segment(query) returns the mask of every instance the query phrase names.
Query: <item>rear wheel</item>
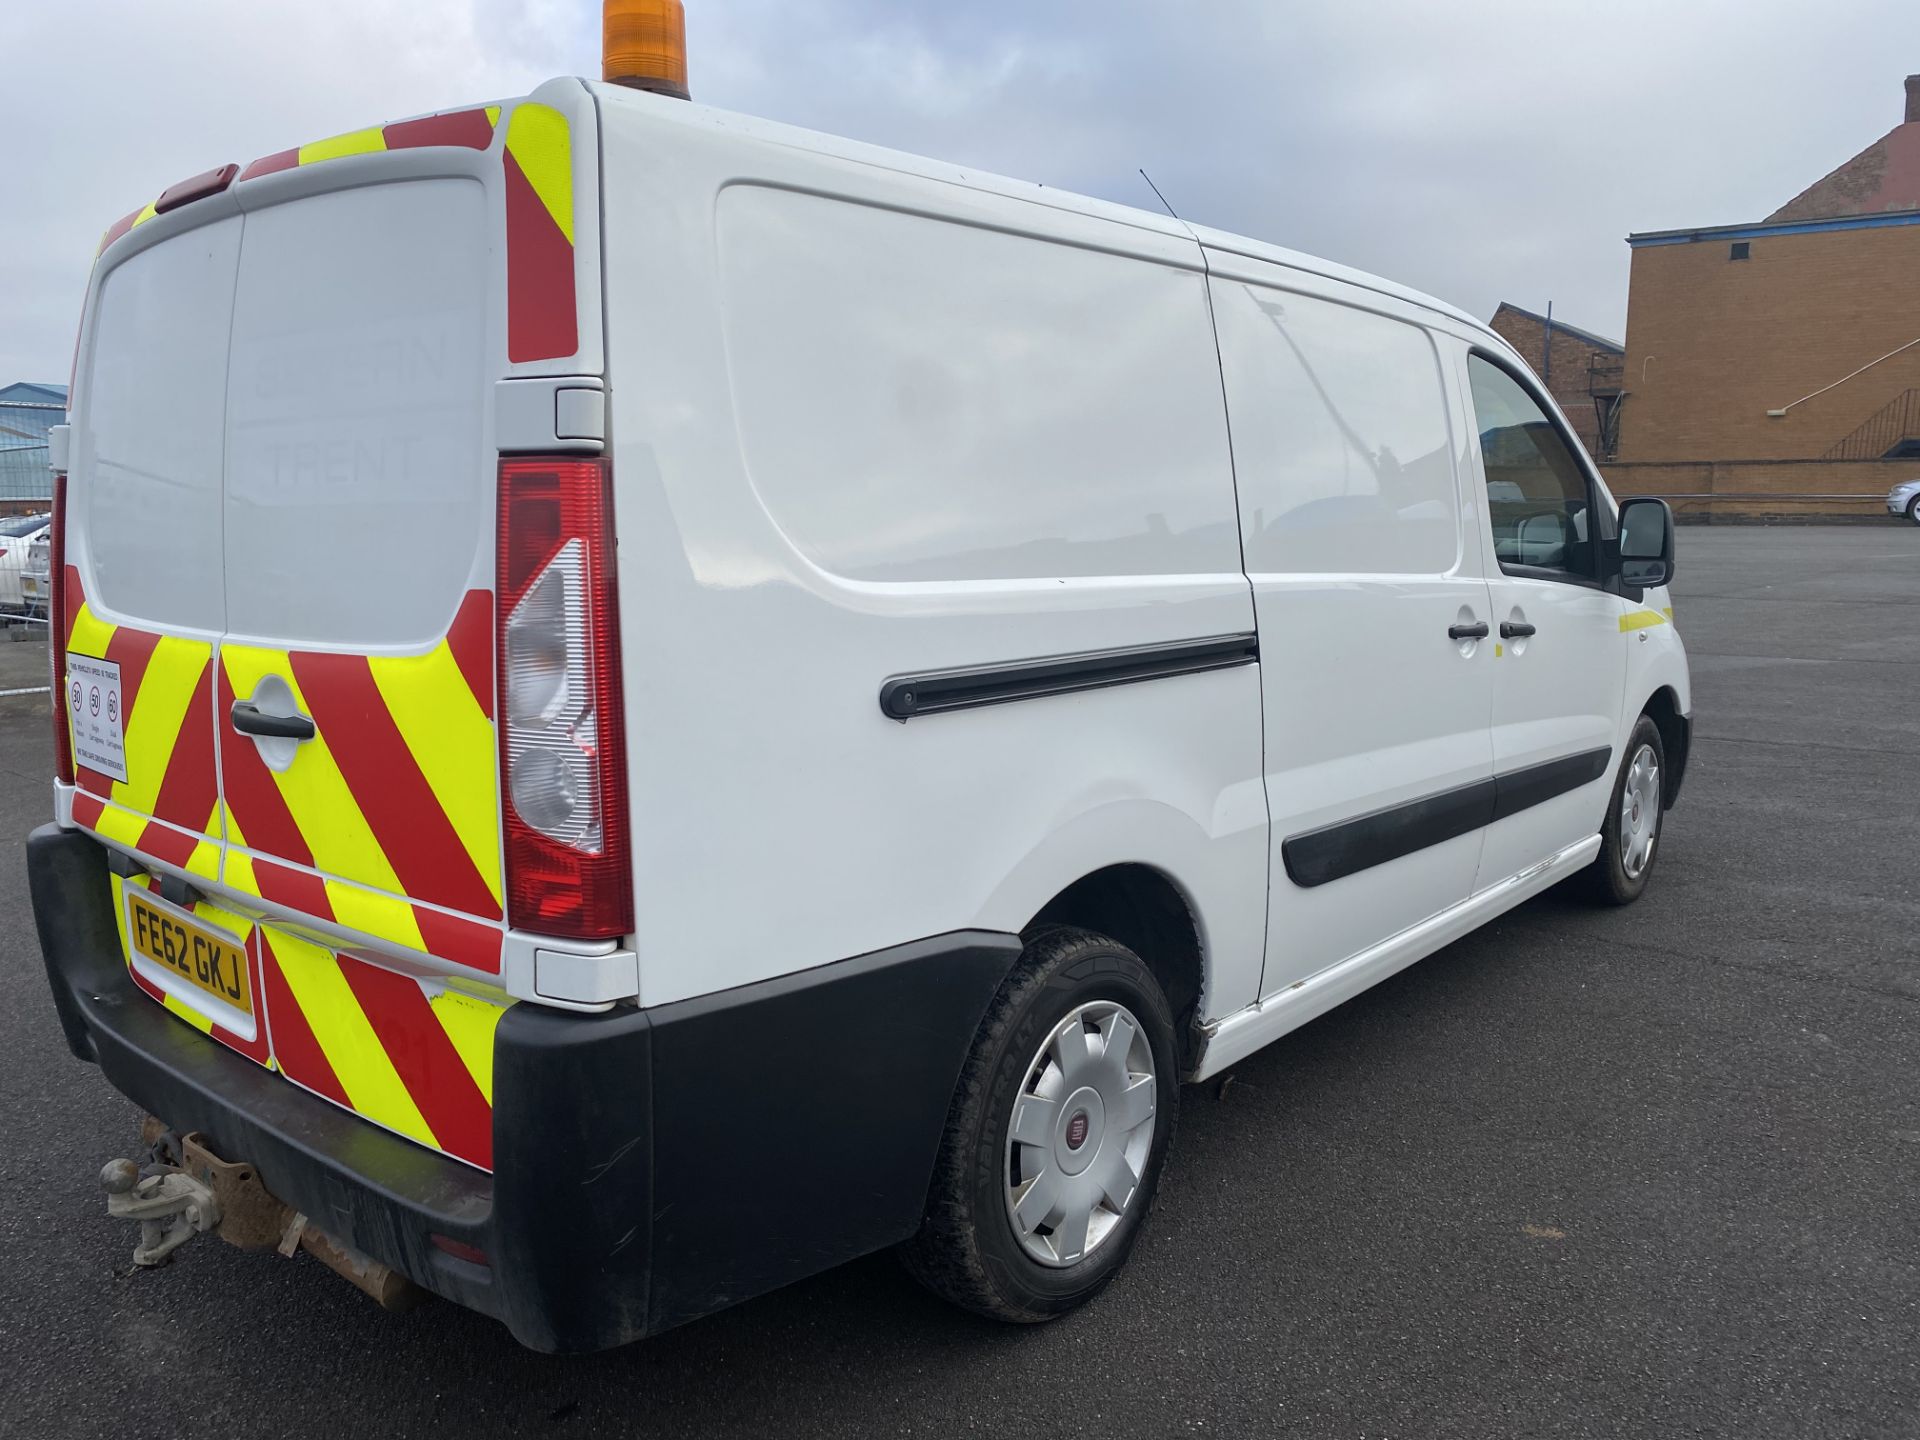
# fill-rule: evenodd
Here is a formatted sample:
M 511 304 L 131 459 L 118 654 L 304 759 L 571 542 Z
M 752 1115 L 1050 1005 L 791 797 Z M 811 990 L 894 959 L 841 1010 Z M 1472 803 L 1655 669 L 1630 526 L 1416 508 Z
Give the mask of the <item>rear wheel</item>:
M 901 1250 L 908 1269 L 933 1292 L 978 1314 L 1028 1324 L 1051 1319 L 1091 1299 L 1122 1267 L 1151 1205 L 1173 1132 L 1178 1096 L 1173 1022 L 1166 998 L 1146 966 L 1126 947 L 1093 932 L 1060 926 L 1035 934 L 991 1006 L 960 1079 L 937 1161 L 922 1231 Z
M 1590 894 L 1603 903 L 1623 906 L 1637 900 L 1647 885 L 1655 863 L 1663 814 L 1664 748 L 1658 728 L 1649 716 L 1642 715 L 1636 723 L 1624 752 L 1602 833 L 1602 850 L 1587 873 Z

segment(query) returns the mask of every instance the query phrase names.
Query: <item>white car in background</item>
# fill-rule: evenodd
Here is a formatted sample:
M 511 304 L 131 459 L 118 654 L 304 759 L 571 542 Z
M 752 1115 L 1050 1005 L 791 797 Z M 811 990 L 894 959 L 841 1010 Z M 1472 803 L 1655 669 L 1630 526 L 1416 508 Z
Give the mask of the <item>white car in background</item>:
M 0 613 L 23 613 L 30 607 L 23 594 L 22 578 L 31 545 L 37 539 L 44 541 L 48 534 L 49 517 L 44 514 L 11 517 L 0 522 Z M 44 608 L 46 586 L 42 583 L 34 608 Z
M 23 608 L 26 614 L 33 616 L 47 615 L 51 596 L 50 575 L 50 528 L 44 528 L 28 539 L 23 563 L 18 577 Z M 0 566 L 7 562 L 0 559 Z
M 1887 508 L 1892 515 L 1903 515 L 1915 524 L 1920 526 L 1920 477 L 1895 486 L 1887 496 Z

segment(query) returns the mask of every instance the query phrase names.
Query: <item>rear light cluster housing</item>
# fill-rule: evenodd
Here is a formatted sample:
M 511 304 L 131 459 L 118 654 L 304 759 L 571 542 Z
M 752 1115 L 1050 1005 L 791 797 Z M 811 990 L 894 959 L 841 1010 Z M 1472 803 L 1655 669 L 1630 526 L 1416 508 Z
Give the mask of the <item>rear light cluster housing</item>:
M 54 734 L 56 777 L 61 783 L 71 785 L 75 780 L 73 757 L 68 734 L 66 683 L 66 661 L 68 626 L 68 602 L 65 556 L 66 543 L 67 475 L 59 471 L 53 477 L 53 493 L 49 532 L 49 601 L 48 612 L 51 666 L 51 712 Z
M 614 940 L 632 931 L 633 914 L 610 467 L 602 459 L 571 457 L 502 458 L 499 473 L 497 644 L 509 923 L 518 930 L 578 940 Z

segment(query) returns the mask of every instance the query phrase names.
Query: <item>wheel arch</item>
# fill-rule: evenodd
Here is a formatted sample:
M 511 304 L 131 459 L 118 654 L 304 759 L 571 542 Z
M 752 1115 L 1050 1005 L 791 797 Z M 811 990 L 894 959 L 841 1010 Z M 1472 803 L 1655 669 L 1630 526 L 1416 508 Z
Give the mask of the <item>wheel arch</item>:
M 1659 732 L 1666 758 L 1666 766 L 1662 781 L 1662 808 L 1671 808 L 1677 799 L 1690 757 L 1691 721 L 1682 711 L 1679 696 L 1672 686 L 1662 685 L 1652 693 L 1638 713 L 1651 719 Z
M 1173 1014 L 1182 1074 L 1190 1071 L 1199 1054 L 1199 1027 L 1207 978 L 1204 932 L 1193 900 L 1171 875 L 1154 866 L 1136 861 L 1108 865 L 1078 878 L 1047 900 L 1022 927 L 1023 936 L 1059 924 L 1097 932 L 1129 948 L 1146 964 L 1165 993 Z

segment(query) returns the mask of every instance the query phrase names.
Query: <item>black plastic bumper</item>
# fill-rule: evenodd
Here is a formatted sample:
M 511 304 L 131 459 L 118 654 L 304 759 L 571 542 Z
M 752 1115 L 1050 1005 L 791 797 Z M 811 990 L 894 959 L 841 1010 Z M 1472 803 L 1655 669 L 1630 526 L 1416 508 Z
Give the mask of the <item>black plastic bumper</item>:
M 962 1062 L 990 998 L 1020 950 L 1016 936 L 960 931 L 698 1000 L 590 1017 L 517 1004 L 501 1019 L 495 1038 L 494 1174 L 486 1175 L 364 1122 L 244 1059 L 170 1016 L 133 987 L 120 956 L 103 848 L 88 836 L 46 825 L 28 839 L 29 876 L 38 930 L 59 1017 L 73 1053 L 98 1063 L 118 1090 L 181 1132 L 203 1131 L 222 1155 L 252 1162 L 267 1187 L 327 1231 L 444 1297 L 501 1319 L 523 1343 L 546 1352 L 600 1350 L 669 1328 L 906 1238 L 918 1228 L 937 1144 Z M 434 1233 L 480 1248 L 491 1264 L 456 1258 L 430 1243 Z

